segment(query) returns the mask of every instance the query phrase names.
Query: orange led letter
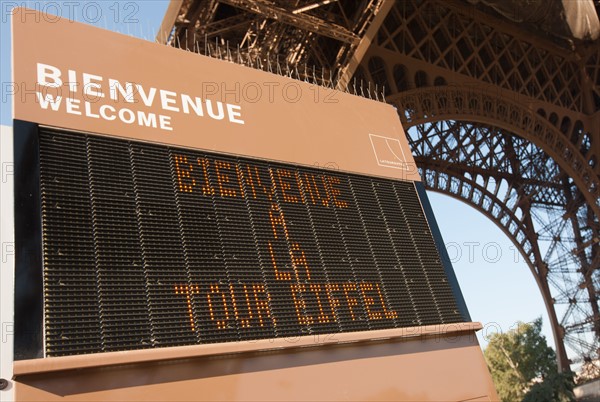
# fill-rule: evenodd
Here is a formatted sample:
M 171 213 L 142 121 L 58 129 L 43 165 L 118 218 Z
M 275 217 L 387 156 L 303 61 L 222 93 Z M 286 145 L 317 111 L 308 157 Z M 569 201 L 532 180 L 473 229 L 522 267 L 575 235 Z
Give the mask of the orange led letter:
M 176 172 L 178 181 L 179 191 L 184 192 L 192 192 L 196 182 L 192 175 L 193 167 L 188 161 L 187 156 L 181 155 L 174 155 L 175 167 Z
M 351 283 L 346 283 L 348 284 L 343 284 L 343 288 L 347 304 L 353 321 L 355 318 L 353 306 L 357 306 L 358 305 L 357 300 L 356 298 L 350 296 L 348 292 L 351 291 L 355 291 L 356 289 L 356 285 Z
M 289 178 L 296 177 L 289 170 L 283 169 L 276 169 L 280 189 L 282 197 L 283 197 L 283 201 L 293 203 L 298 203 L 299 197 L 290 194 L 292 191 L 292 187 L 291 183 L 284 178 Z M 297 188 L 297 182 L 295 187 Z
M 221 197 L 237 197 L 237 194 L 235 190 L 226 188 L 225 185 L 230 182 L 230 177 L 226 171 L 231 170 L 231 164 L 228 162 L 216 160 L 214 164 L 217 180 L 219 187 Z
M 239 164 L 236 164 L 235 166 L 236 170 L 236 174 L 238 182 L 240 192 L 240 196 L 244 197 L 245 195 L 246 197 L 249 196 L 245 193 L 243 185 L 243 173 Z
M 339 301 L 334 297 L 333 292 L 335 291 L 339 291 L 339 286 L 336 284 L 327 284 L 325 285 L 331 309 L 332 314 L 335 316 L 335 309 L 339 307 Z
M 298 319 L 298 322 L 302 325 L 309 325 L 313 323 L 312 317 L 303 314 L 306 308 L 305 303 L 300 293 L 304 290 L 304 285 L 298 284 L 291 284 L 290 287 L 294 304 Z M 298 298 L 298 294 L 301 296 Z
M 366 308 L 367 312 L 369 318 L 377 320 L 382 318 L 381 312 L 376 312 L 372 311 L 371 306 L 375 303 L 373 298 L 368 296 L 366 292 L 369 291 L 373 291 L 373 285 L 369 283 L 363 283 L 358 287 L 360 287 L 365 303 Z
M 232 304 L 234 312 L 235 320 L 240 322 L 241 326 L 244 327 L 248 327 L 249 325 L 249 320 L 247 319 L 240 319 L 238 310 L 237 305 L 233 284 L 230 284 L 229 287 Z M 249 311 L 249 312 L 251 316 L 250 309 Z M 244 287 L 245 289 L 245 284 Z
M 307 260 L 304 251 L 300 247 L 299 243 L 293 243 L 291 247 L 290 251 L 292 266 L 294 270 L 297 281 L 300 281 L 300 275 L 299 277 L 298 267 L 301 266 L 305 268 L 306 272 L 307 279 L 310 280 L 310 272 Z
M 273 266 L 275 272 L 275 276 L 277 280 L 291 280 L 291 273 L 289 272 L 280 272 L 278 267 L 277 264 L 273 250 L 271 242 L 268 242 L 268 246 Z
M 360 286 L 361 292 L 364 299 L 368 315 L 370 319 L 377 320 L 386 318 L 388 319 L 397 318 L 397 313 L 392 310 L 388 310 L 386 304 L 379 286 L 379 284 L 367 283 L 362 283 Z M 373 311 L 372 306 L 376 304 L 374 297 L 370 297 L 366 292 L 371 292 L 376 293 L 383 311 L 381 312 L 377 311 Z
M 249 327 L 250 325 L 250 321 L 252 318 L 252 311 L 250 297 L 247 287 L 245 284 L 243 286 L 246 303 L 246 305 L 248 312 L 248 319 L 245 319 L 241 320 L 242 327 Z
M 238 171 L 238 176 L 241 183 L 242 179 L 249 188 L 253 198 L 256 199 L 258 195 L 258 191 L 262 189 L 263 192 L 267 197 L 270 201 L 272 199 L 272 195 L 270 190 L 265 187 L 262 183 L 259 172 L 259 168 L 256 166 L 245 165 L 245 171 L 240 167 Z M 247 197 L 251 196 L 248 192 Z
M 319 310 L 318 320 L 321 324 L 322 323 L 330 322 L 330 317 L 324 312 L 321 300 L 319 293 L 321 292 L 322 286 L 323 285 L 316 283 L 314 283 L 309 285 L 309 289 L 313 292 L 316 298 Z
M 270 221 L 275 239 L 279 238 L 278 237 L 277 231 L 276 227 L 280 225 L 283 230 L 284 237 L 286 240 L 289 238 L 287 229 L 283 213 L 277 205 L 273 204 L 269 212 Z
M 214 190 L 210 184 L 208 171 L 209 165 L 209 161 L 208 159 L 204 159 L 198 158 L 197 161 L 198 165 L 202 167 L 203 174 L 204 178 L 204 183 L 202 187 L 203 194 L 206 195 L 214 195 Z
M 378 293 L 380 301 L 384 311 L 385 318 L 391 319 L 395 318 L 399 317 L 398 316 L 397 312 L 392 310 L 388 310 L 380 288 L 379 284 L 375 284 L 376 289 Z
M 298 267 L 304 267 L 306 271 L 307 279 L 310 279 L 310 272 L 306 256 L 298 243 L 292 243 L 289 249 L 289 253 L 291 258 L 292 267 L 294 271 L 297 280 L 300 281 L 300 276 L 298 271 Z M 289 235 L 283 213 L 279 207 L 275 203 L 269 212 L 270 222 L 272 227 L 274 238 L 278 239 L 277 227 L 280 226 L 283 230 L 284 239 L 289 243 Z M 284 280 L 291 280 L 290 274 L 279 271 L 275 260 L 271 243 L 269 241 L 268 245 L 277 279 Z
M 313 205 L 317 205 L 320 201 L 326 207 L 330 204 L 327 198 L 326 189 L 322 189 L 320 192 L 318 182 L 313 174 L 304 173 L 304 180 L 301 180 L 305 194 L 308 194 Z M 306 201 L 308 201 L 308 199 L 305 195 Z
M 256 306 L 257 317 L 259 321 L 260 326 L 264 326 L 262 310 L 265 314 L 265 318 L 269 318 L 273 321 L 273 325 L 275 325 L 275 319 L 271 316 L 269 304 L 270 302 L 270 297 L 262 284 L 254 284 L 253 287 L 254 294 Z M 266 295 L 267 300 L 259 299 L 259 295 Z
M 328 184 L 329 193 L 331 200 L 336 207 L 341 208 L 347 208 L 348 204 L 347 202 L 338 198 L 341 196 L 341 190 L 333 186 L 341 183 L 340 179 L 337 177 L 328 176 L 324 176 Z
M 190 319 L 191 329 L 193 331 L 195 330 L 195 326 L 192 307 L 192 299 L 191 295 L 195 293 L 195 294 L 199 294 L 200 290 L 198 285 L 175 285 L 175 294 L 185 294 L 187 302 L 188 314 Z
M 229 319 L 229 313 L 227 305 L 227 301 L 225 293 L 220 291 L 218 283 L 210 285 L 210 289 L 207 293 L 207 300 L 209 308 L 210 316 L 211 320 L 216 322 L 217 328 L 221 329 L 225 329 L 227 326 L 227 322 Z M 214 309 L 216 309 L 217 305 L 221 300 L 222 302 L 224 314 L 223 320 L 219 320 L 216 316 Z M 215 295 L 217 300 L 213 300 L 213 295 Z

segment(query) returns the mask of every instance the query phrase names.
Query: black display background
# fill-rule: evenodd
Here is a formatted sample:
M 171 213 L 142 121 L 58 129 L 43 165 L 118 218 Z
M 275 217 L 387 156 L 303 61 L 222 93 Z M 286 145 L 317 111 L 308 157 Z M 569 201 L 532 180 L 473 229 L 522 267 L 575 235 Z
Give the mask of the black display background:
M 457 302 L 413 183 L 215 154 L 83 134 L 42 129 L 39 139 L 46 356 L 51 356 L 257 339 L 442 324 L 468 320 L 460 295 Z

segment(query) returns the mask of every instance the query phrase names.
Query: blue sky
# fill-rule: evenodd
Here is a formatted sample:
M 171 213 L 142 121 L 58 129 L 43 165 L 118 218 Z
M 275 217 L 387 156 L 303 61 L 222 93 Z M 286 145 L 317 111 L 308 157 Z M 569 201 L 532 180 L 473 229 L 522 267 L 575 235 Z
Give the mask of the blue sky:
M 485 335 L 514 328 L 517 321 L 531 321 L 542 314 L 544 321 L 544 332 L 550 345 L 554 345 L 542 299 L 534 279 L 522 257 L 516 253 L 513 244 L 493 223 L 470 207 L 449 197 L 433 193 L 428 193 L 472 318 L 485 326 L 479 334 L 480 341 L 485 344 Z M 7 89 L 11 82 L 10 61 L 10 9 L 15 6 L 26 6 L 107 29 L 147 39 L 153 39 L 169 2 L 162 0 L 154 0 L 141 2 L 106 0 L 85 2 L 75 1 L 58 2 L 24 1 L 0 1 L 1 12 L 0 31 L 0 79 L 1 85 L 0 124 L 12 126 L 11 103 Z

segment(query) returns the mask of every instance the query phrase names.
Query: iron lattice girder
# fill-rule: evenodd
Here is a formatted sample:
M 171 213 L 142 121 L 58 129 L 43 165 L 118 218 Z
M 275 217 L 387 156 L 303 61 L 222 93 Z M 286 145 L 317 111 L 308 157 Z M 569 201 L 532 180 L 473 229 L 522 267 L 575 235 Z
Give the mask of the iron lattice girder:
M 264 18 L 269 18 L 304 30 L 322 35 L 350 44 L 356 45 L 360 39 L 358 35 L 339 25 L 324 21 L 311 15 L 302 13 L 295 13 L 282 7 L 278 7 L 271 2 L 262 0 L 220 0 L 221 3 L 230 5 L 258 15 Z
M 448 171 L 457 176 L 461 176 L 467 173 L 474 177 L 478 175 L 482 177 L 492 178 L 498 182 L 504 181 L 521 188 L 528 189 L 529 192 L 523 202 L 535 205 L 550 205 L 560 207 L 564 207 L 564 203 L 562 193 L 558 188 L 559 184 L 554 183 L 549 187 L 545 181 L 541 179 L 518 177 L 515 173 L 501 172 L 496 172 L 494 176 L 488 176 L 489 172 L 487 168 L 474 165 L 470 163 L 450 162 L 447 160 L 438 160 L 434 161 L 427 157 L 416 156 L 415 160 L 418 166 L 426 166 L 430 168 L 434 167 Z
M 197 40 L 197 47 L 207 46 L 203 43 L 206 39 L 216 37 L 223 43 L 228 43 L 234 48 L 246 48 L 262 58 L 264 63 L 268 54 L 275 54 L 291 63 L 314 65 L 325 70 L 333 76 L 348 79 L 347 74 L 352 74 L 358 63 L 353 58 L 357 50 L 361 56 L 371 40 L 364 37 L 374 21 L 380 24 L 384 18 L 375 19 L 378 14 L 385 15 L 391 7 L 393 0 L 342 0 L 300 1 L 279 0 L 275 1 L 259 0 L 189 0 L 182 3 L 174 25 L 175 29 L 174 35 L 168 43 L 178 46 L 188 40 L 186 49 L 193 49 Z
M 449 181 L 442 186 L 437 181 L 433 187 L 444 190 L 470 202 L 499 224 L 514 241 L 521 246 L 523 253 L 531 263 L 542 268 L 539 274 L 545 274 L 546 270 L 539 253 L 535 253 L 537 234 L 531 223 L 524 219 L 532 206 L 538 204 L 543 205 L 545 200 L 536 200 L 536 193 L 541 184 L 538 175 L 557 175 L 557 168 L 551 165 L 551 159 L 533 146 L 528 147 L 526 141 L 502 134 L 499 130 L 480 125 L 454 121 L 445 121 L 432 124 L 422 124 L 417 126 L 418 134 L 410 135 L 410 141 L 417 163 L 420 168 L 430 171 L 443 172 L 448 175 Z M 520 157 L 518 164 L 510 163 L 517 147 Z M 553 192 L 562 191 L 559 180 L 553 180 Z M 480 164 L 473 156 L 476 152 L 480 159 L 488 162 Z M 562 200 L 563 206 L 566 201 L 565 197 L 556 196 L 556 203 Z M 538 161 L 537 166 L 527 161 Z
M 517 217 L 514 210 L 510 208 L 490 190 L 471 179 L 465 178 L 463 172 L 448 166 L 443 167 L 444 163 L 437 163 L 426 157 L 415 157 L 416 162 L 422 170 L 427 188 L 451 195 L 455 198 L 469 200 L 471 206 L 475 206 L 481 212 L 489 218 L 500 223 L 506 235 L 516 240 L 525 258 L 535 264 L 534 247 L 528 235 L 529 230 Z M 442 178 L 438 174 L 433 175 L 429 172 L 443 172 L 448 176 Z
M 240 31 L 245 33 L 247 31 L 248 27 L 254 20 L 253 16 L 250 16 L 246 14 L 238 14 L 236 15 L 201 26 L 195 29 L 196 35 L 202 38 L 208 37 L 208 38 L 225 35 L 233 31 Z
M 566 176 L 551 158 L 538 148 L 527 141 L 502 130 L 477 123 L 458 121 L 438 121 L 414 125 L 409 131 L 409 139 L 424 181 L 428 188 L 464 201 L 494 221 L 513 242 L 524 257 L 536 279 L 546 303 L 557 342 L 558 354 L 562 353 L 566 363 L 566 350 L 560 350 L 564 341 L 582 357 L 596 356 L 599 344 L 597 335 L 600 323 L 597 307 L 596 287 L 589 277 L 590 271 L 581 267 L 593 265 L 591 254 L 579 257 L 569 251 L 582 243 L 569 222 L 581 220 L 586 204 L 579 204 L 580 213 L 564 218 L 563 212 L 567 207 L 569 197 L 562 195 L 563 204 L 549 208 L 545 203 L 532 203 L 531 191 L 536 188 L 526 181 L 536 174 L 546 178 L 556 191 L 564 191 L 561 182 Z M 539 239 L 544 236 L 550 240 L 543 256 Z M 568 308 L 561 313 L 555 308 L 563 304 Z M 479 164 L 477 158 L 472 158 L 477 152 L 479 160 L 487 160 L 486 164 Z M 529 161 L 537 161 L 539 165 L 535 170 Z
M 580 56 L 548 39 L 534 35 L 500 19 L 491 16 L 458 0 L 431 0 L 425 1 L 407 0 L 397 3 L 382 26 L 377 45 L 408 57 L 424 61 L 430 65 L 506 89 L 538 101 L 543 101 L 576 111 L 583 111 Z
M 388 101 L 394 104 L 401 112 L 400 117 L 405 126 L 409 126 L 426 122 L 449 119 L 466 120 L 477 122 L 486 122 L 519 134 L 539 146 L 551 155 L 560 165 L 575 181 L 587 201 L 596 215 L 600 217 L 600 179 L 586 162 L 579 152 L 575 150 L 571 143 L 566 142 L 562 133 L 537 114 L 517 103 L 483 91 L 470 88 L 463 88 L 445 86 L 418 89 L 404 92 L 388 97 Z

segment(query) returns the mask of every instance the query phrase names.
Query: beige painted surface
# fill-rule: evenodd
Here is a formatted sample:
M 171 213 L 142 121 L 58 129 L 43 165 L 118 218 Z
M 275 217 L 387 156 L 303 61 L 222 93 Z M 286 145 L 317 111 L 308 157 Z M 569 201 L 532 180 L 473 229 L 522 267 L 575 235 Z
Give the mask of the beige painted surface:
M 482 329 L 481 323 L 475 322 L 464 322 L 460 323 L 442 324 L 376 330 L 279 338 L 253 340 L 158 348 L 88 354 L 18 360 L 14 362 L 14 372 L 16 376 L 48 372 L 95 367 L 113 366 L 134 363 L 145 363 L 153 361 L 174 360 L 221 355 L 229 355 L 244 352 L 275 351 L 284 349 L 313 347 L 325 345 L 329 346 L 367 341 L 381 341 L 393 339 L 405 339 L 429 336 L 440 336 L 451 333 L 455 334 L 476 332 Z
M 70 370 L 21 376 L 16 378 L 16 395 L 18 401 L 43 400 L 95 401 L 138 400 L 152 401 L 175 400 L 383 400 L 410 401 L 477 401 L 498 400 L 474 332 L 468 333 L 333 345 L 203 357 L 78 370 Z
M 20 87 L 13 101 L 15 118 L 53 126 L 162 143 L 308 165 L 326 166 L 344 171 L 411 180 L 420 180 L 403 130 L 395 109 L 389 105 L 224 61 L 161 45 L 21 8 L 13 13 L 13 34 L 14 80 Z M 163 115 L 164 125 L 148 126 L 136 116 L 142 112 L 147 120 L 152 112 L 158 123 Z M 183 95 L 195 102 L 198 96 L 203 116 L 197 114 Z M 217 101 L 221 103 L 223 119 L 209 117 L 207 101 L 211 102 L 213 114 L 221 117 Z M 52 96 L 56 110 L 42 102 Z M 120 112 L 128 122 L 133 115 L 135 119 L 129 124 L 122 122 Z M 127 92 L 127 82 L 132 84 L 131 93 Z M 124 96 L 116 82 L 123 88 Z M 111 87 L 115 100 L 111 99 Z M 67 102 L 71 112 L 67 114 Z M 38 69 L 38 63 L 45 65 Z

